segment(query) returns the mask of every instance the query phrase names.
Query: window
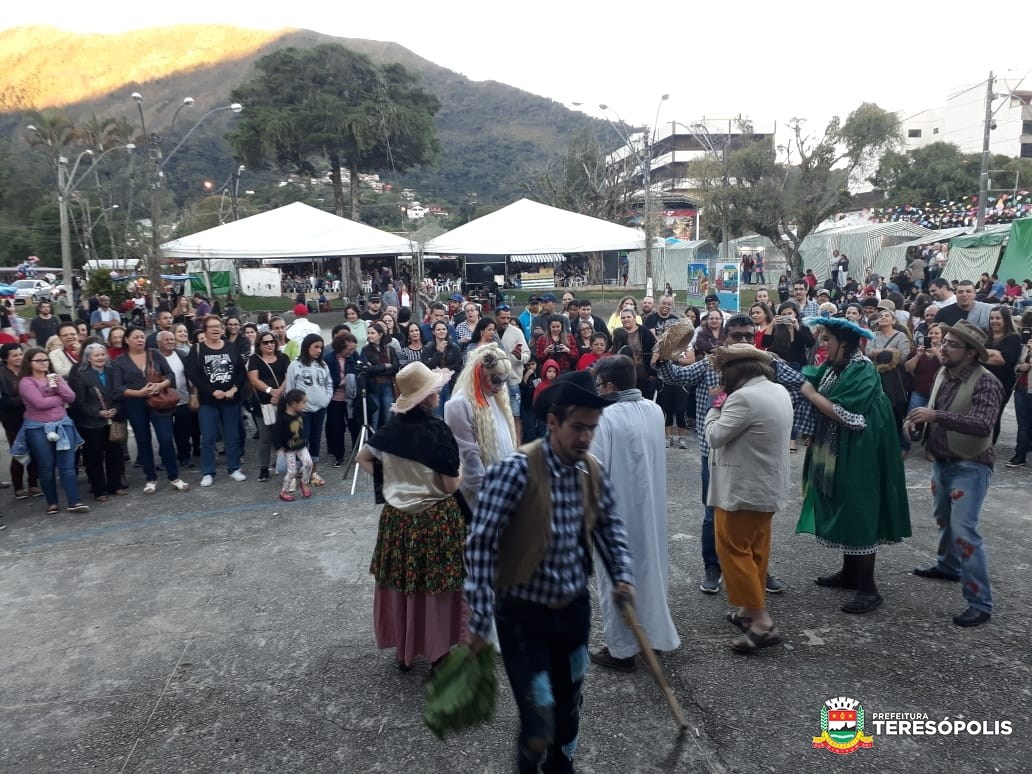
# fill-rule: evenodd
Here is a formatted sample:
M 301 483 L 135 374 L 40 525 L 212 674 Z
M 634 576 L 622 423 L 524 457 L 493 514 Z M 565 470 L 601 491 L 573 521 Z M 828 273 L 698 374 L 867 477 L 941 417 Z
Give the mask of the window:
M 937 128 L 933 128 L 932 132 L 934 136 L 935 135 L 939 134 L 939 128 L 935 127 Z
M 1026 120 L 1022 122 L 1022 135 L 1032 135 L 1032 120 Z
M 1032 143 L 1022 143 L 1020 147 L 1020 158 L 1032 158 Z
M 909 129 L 907 133 L 908 138 L 922 138 L 922 129 Z

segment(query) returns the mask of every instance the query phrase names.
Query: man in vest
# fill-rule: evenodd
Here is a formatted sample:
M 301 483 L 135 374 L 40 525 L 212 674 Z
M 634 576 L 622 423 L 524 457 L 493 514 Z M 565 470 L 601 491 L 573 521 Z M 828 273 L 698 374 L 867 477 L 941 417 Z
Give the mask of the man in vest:
M 629 600 L 634 582 L 624 525 L 614 511 L 614 496 L 606 471 L 588 452 L 603 409 L 613 402 L 612 396 L 599 396 L 590 372 L 565 372 L 535 400 L 534 411 L 547 425 L 547 437 L 523 447 L 486 470 L 467 540 L 465 591 L 470 610 L 469 627 L 475 652 L 484 646 L 495 619 L 503 660 L 520 714 L 517 758 L 518 772 L 573 772 L 572 759 L 578 740 L 581 688 L 588 662 L 587 646 L 591 615 L 588 587 L 593 542 L 614 583 L 614 595 Z
M 944 337 L 940 355 L 943 365 L 934 383 L 928 406 L 911 410 L 904 427 L 905 432 L 925 427 L 925 449 L 934 458 L 932 482 L 934 516 L 940 529 L 937 562 L 931 566 L 915 568 L 914 573 L 920 577 L 948 581 L 961 581 L 967 609 L 952 618 L 956 625 L 966 627 L 977 626 L 991 619 L 992 599 L 987 561 L 978 527 L 979 516 L 991 478 L 994 461 L 993 428 L 1004 395 L 1000 381 L 980 364 L 989 360 L 984 331 L 971 322 L 961 321 L 953 326 L 944 326 Z

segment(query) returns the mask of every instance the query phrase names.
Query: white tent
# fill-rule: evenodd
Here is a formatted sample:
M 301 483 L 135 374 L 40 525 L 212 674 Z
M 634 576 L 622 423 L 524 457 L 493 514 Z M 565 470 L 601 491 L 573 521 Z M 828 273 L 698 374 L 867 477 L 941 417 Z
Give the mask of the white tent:
M 836 226 L 809 234 L 803 241 L 799 249 L 803 262 L 803 269 L 812 269 L 820 281 L 827 279 L 830 273 L 830 262 L 834 249 L 845 253 L 849 260 L 849 274 L 855 278 L 862 279 L 867 266 L 871 264 L 878 251 L 884 247 L 911 241 L 920 238 L 927 238 L 933 242 L 934 231 L 903 221 L 879 224 Z
M 955 237 L 968 233 L 974 229 L 971 227 L 958 227 L 933 231 L 931 237 L 923 237 L 903 243 L 881 248 L 875 255 L 871 263 L 875 272 L 884 277 L 890 277 L 893 268 L 897 268 L 902 271 L 910 263 L 907 259 L 907 250 L 911 247 L 921 246 L 933 242 L 947 242 Z M 858 281 L 864 278 L 858 276 Z
M 174 240 L 161 245 L 164 256 L 171 258 L 202 259 L 217 258 L 241 259 L 304 258 L 411 254 L 414 248 L 409 240 L 351 220 L 297 202 L 279 208 Z
M 527 199 L 523 199 L 434 238 L 424 245 L 425 252 L 453 255 L 479 254 L 496 255 L 517 255 L 548 253 L 577 253 L 601 251 L 643 249 L 645 237 L 641 231 L 599 219 L 538 203 Z
M 717 257 L 717 247 L 708 240 L 668 240 L 664 246 L 655 248 L 653 252 L 655 292 L 659 292 L 669 283 L 674 291 L 685 291 L 688 287 L 688 265 L 695 263 L 705 263 L 712 270 L 713 263 Z M 644 251 L 628 252 L 629 282 L 634 285 L 645 285 Z

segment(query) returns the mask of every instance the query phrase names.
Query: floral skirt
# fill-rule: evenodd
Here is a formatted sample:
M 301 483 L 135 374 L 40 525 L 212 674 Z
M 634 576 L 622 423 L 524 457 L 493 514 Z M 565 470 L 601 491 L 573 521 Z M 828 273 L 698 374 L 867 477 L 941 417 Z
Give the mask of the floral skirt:
M 433 594 L 462 590 L 464 576 L 463 555 L 466 533 L 464 520 L 455 497 L 451 496 L 416 514 L 406 513 L 388 504 L 384 506 L 380 518 L 376 544 L 370 566 L 377 585 L 407 594 L 423 592 Z

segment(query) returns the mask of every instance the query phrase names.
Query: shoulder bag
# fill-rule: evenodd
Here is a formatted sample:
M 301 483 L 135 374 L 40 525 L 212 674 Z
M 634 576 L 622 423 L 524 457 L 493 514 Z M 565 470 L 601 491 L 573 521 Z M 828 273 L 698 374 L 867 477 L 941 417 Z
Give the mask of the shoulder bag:
M 277 407 L 271 403 L 261 403 L 261 409 L 263 421 L 266 426 L 271 426 L 276 424 L 277 418 Z M 274 389 L 278 389 L 280 385 L 278 380 L 270 364 L 259 355 L 259 357 L 265 365 L 275 383 Z
M 159 412 L 169 412 L 174 410 L 179 402 L 179 393 L 174 387 L 168 386 L 147 397 L 147 404 L 150 409 Z M 166 378 L 154 367 L 153 354 L 148 351 L 147 360 L 146 380 L 148 384 L 164 382 Z

